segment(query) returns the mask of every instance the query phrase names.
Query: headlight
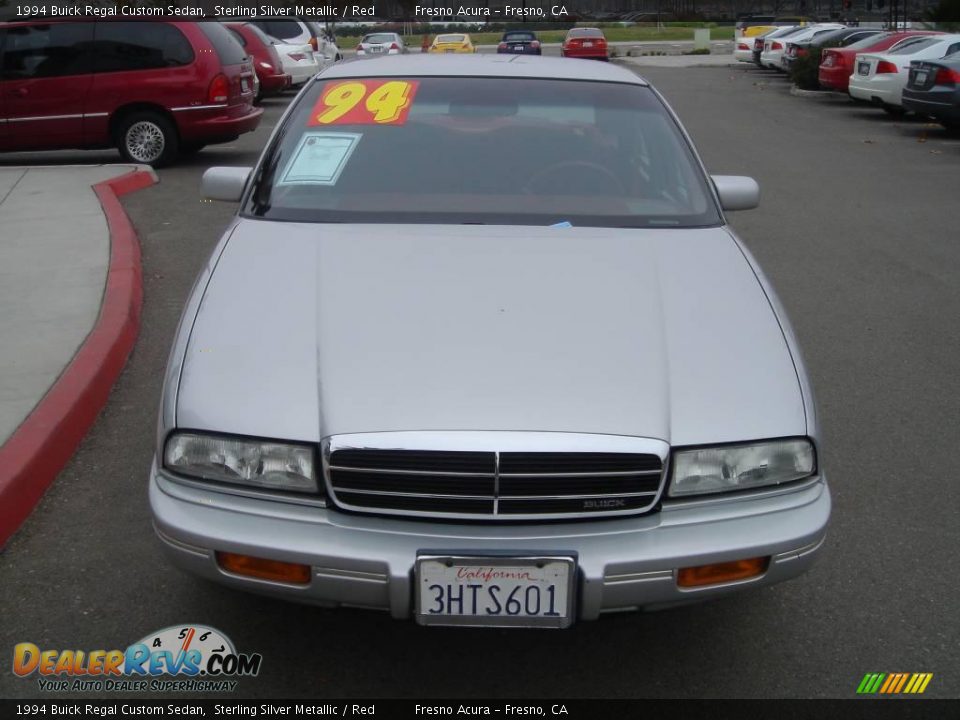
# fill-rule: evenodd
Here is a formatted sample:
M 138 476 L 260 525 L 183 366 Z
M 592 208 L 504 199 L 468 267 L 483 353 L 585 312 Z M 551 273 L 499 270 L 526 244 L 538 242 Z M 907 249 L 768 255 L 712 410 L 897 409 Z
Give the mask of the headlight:
M 168 438 L 164 453 L 164 466 L 171 471 L 194 478 L 274 490 L 317 493 L 318 489 L 314 449 L 308 446 L 265 441 L 249 440 L 190 433 L 175 433 Z
M 816 464 L 814 448 L 811 442 L 805 439 L 787 439 L 751 444 L 675 451 L 673 458 L 673 467 L 669 495 L 673 497 L 725 492 L 780 484 L 804 478 L 813 474 Z

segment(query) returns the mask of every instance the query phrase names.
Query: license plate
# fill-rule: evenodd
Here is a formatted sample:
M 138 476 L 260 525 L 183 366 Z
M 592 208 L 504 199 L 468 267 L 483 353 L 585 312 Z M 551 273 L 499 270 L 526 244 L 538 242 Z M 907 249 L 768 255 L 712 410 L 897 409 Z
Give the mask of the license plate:
M 372 47 L 368 50 L 372 53 L 378 53 L 382 52 L 383 48 L 381 47 Z
M 869 62 L 862 62 L 858 64 L 858 74 L 863 75 L 869 75 L 870 70 L 870 66 Z
M 453 49 L 447 49 L 443 52 L 448 53 L 453 53 L 456 51 Z
M 565 628 L 572 624 L 575 571 L 574 557 L 537 556 L 491 557 L 419 555 L 416 563 L 417 594 L 417 622 L 424 625 L 434 625 Z
M 583 42 L 583 47 L 591 47 L 593 46 L 593 42 L 586 41 L 588 42 Z
M 915 85 L 923 85 L 927 82 L 928 73 L 925 71 L 917 71 L 915 77 Z

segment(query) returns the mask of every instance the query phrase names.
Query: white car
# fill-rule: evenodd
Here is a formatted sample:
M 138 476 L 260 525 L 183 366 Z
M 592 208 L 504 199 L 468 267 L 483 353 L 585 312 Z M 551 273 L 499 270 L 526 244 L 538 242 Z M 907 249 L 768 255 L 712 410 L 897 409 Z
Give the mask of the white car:
M 761 62 L 763 66 L 783 71 L 782 59 L 787 43 L 784 35 L 777 39 L 772 39 L 764 42 L 764 50 L 761 56 Z M 845 27 L 844 25 L 836 23 L 824 23 L 802 27 L 796 32 L 789 35 L 789 42 L 802 42 L 824 32 Z
M 275 38 L 270 38 L 280 57 L 283 65 L 283 72 L 291 76 L 291 88 L 303 85 L 319 72 L 326 63 L 321 63 L 321 59 L 315 54 L 310 44 L 288 43 Z
M 857 55 L 849 84 L 849 93 L 853 98 L 876 103 L 891 113 L 902 112 L 902 92 L 907 83 L 911 61 L 935 60 L 960 50 L 960 34 L 947 34 L 927 37 L 894 50 L 881 53 Z
M 737 39 L 734 52 L 735 59 L 739 62 L 751 63 L 754 62 L 754 56 L 755 42 L 760 41 L 767 36 L 782 28 L 778 28 L 771 26 L 759 26 L 746 29 Z M 747 32 L 756 31 L 748 35 Z
M 333 35 L 324 22 L 304 21 L 278 16 L 258 16 L 256 20 L 244 20 L 258 27 L 268 35 L 290 45 L 310 45 L 312 51 L 318 55 L 317 59 L 322 67 L 343 59 Z
M 402 38 L 398 33 L 390 32 L 379 32 L 365 35 L 358 44 L 356 50 L 356 54 L 361 57 L 371 55 L 389 55 L 406 54 L 408 50 Z
M 773 53 L 783 54 L 786 43 L 785 39 L 794 37 L 805 31 L 807 27 L 801 26 L 782 27 L 781 28 L 766 35 L 762 38 L 762 47 L 760 59 L 760 63 L 761 67 L 768 67 L 774 69 L 779 69 L 778 58 L 774 59 Z

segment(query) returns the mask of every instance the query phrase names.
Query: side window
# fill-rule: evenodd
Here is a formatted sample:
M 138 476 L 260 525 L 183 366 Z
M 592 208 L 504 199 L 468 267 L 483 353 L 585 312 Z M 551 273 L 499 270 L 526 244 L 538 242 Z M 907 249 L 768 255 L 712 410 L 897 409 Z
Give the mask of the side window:
M 93 23 L 54 23 L 8 27 L 3 56 L 3 66 L 0 70 L 0 78 L 7 80 L 58 77 L 85 74 L 92 71 L 93 46 Z
M 189 65 L 195 58 L 190 43 L 177 28 L 164 23 L 126 22 L 98 23 L 96 33 L 96 72 L 111 72 L 143 70 Z
M 232 28 L 228 28 L 231 34 L 243 47 L 247 47 L 247 42 L 243 35 L 237 31 Z
M 241 64 L 247 60 L 247 54 L 240 42 L 220 22 L 199 22 L 195 25 L 200 29 L 214 48 L 221 64 L 225 66 Z
M 960 43 L 955 43 L 950 45 L 945 54 L 945 56 L 951 55 L 960 51 Z
M 298 37 L 303 31 L 298 21 L 264 21 L 265 31 L 270 35 L 282 40 L 288 40 Z

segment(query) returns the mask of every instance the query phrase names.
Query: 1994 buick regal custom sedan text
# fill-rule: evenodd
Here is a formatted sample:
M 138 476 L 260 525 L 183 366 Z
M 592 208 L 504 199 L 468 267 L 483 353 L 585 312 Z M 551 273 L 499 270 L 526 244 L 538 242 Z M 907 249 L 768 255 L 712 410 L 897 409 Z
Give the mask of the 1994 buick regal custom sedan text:
M 167 370 L 150 492 L 156 531 L 173 561 L 193 573 L 244 589 L 322 605 L 376 608 L 427 624 L 564 627 L 615 610 L 662 607 L 787 580 L 808 568 L 824 540 L 831 502 L 819 455 L 814 398 L 790 327 L 772 289 L 721 213 L 756 206 L 760 190 L 748 177 L 708 176 L 678 122 L 654 88 L 622 67 L 535 57 L 410 55 L 332 66 L 311 82 L 283 117 L 256 168 L 212 168 L 203 179 L 208 197 L 242 202 L 187 303 Z

